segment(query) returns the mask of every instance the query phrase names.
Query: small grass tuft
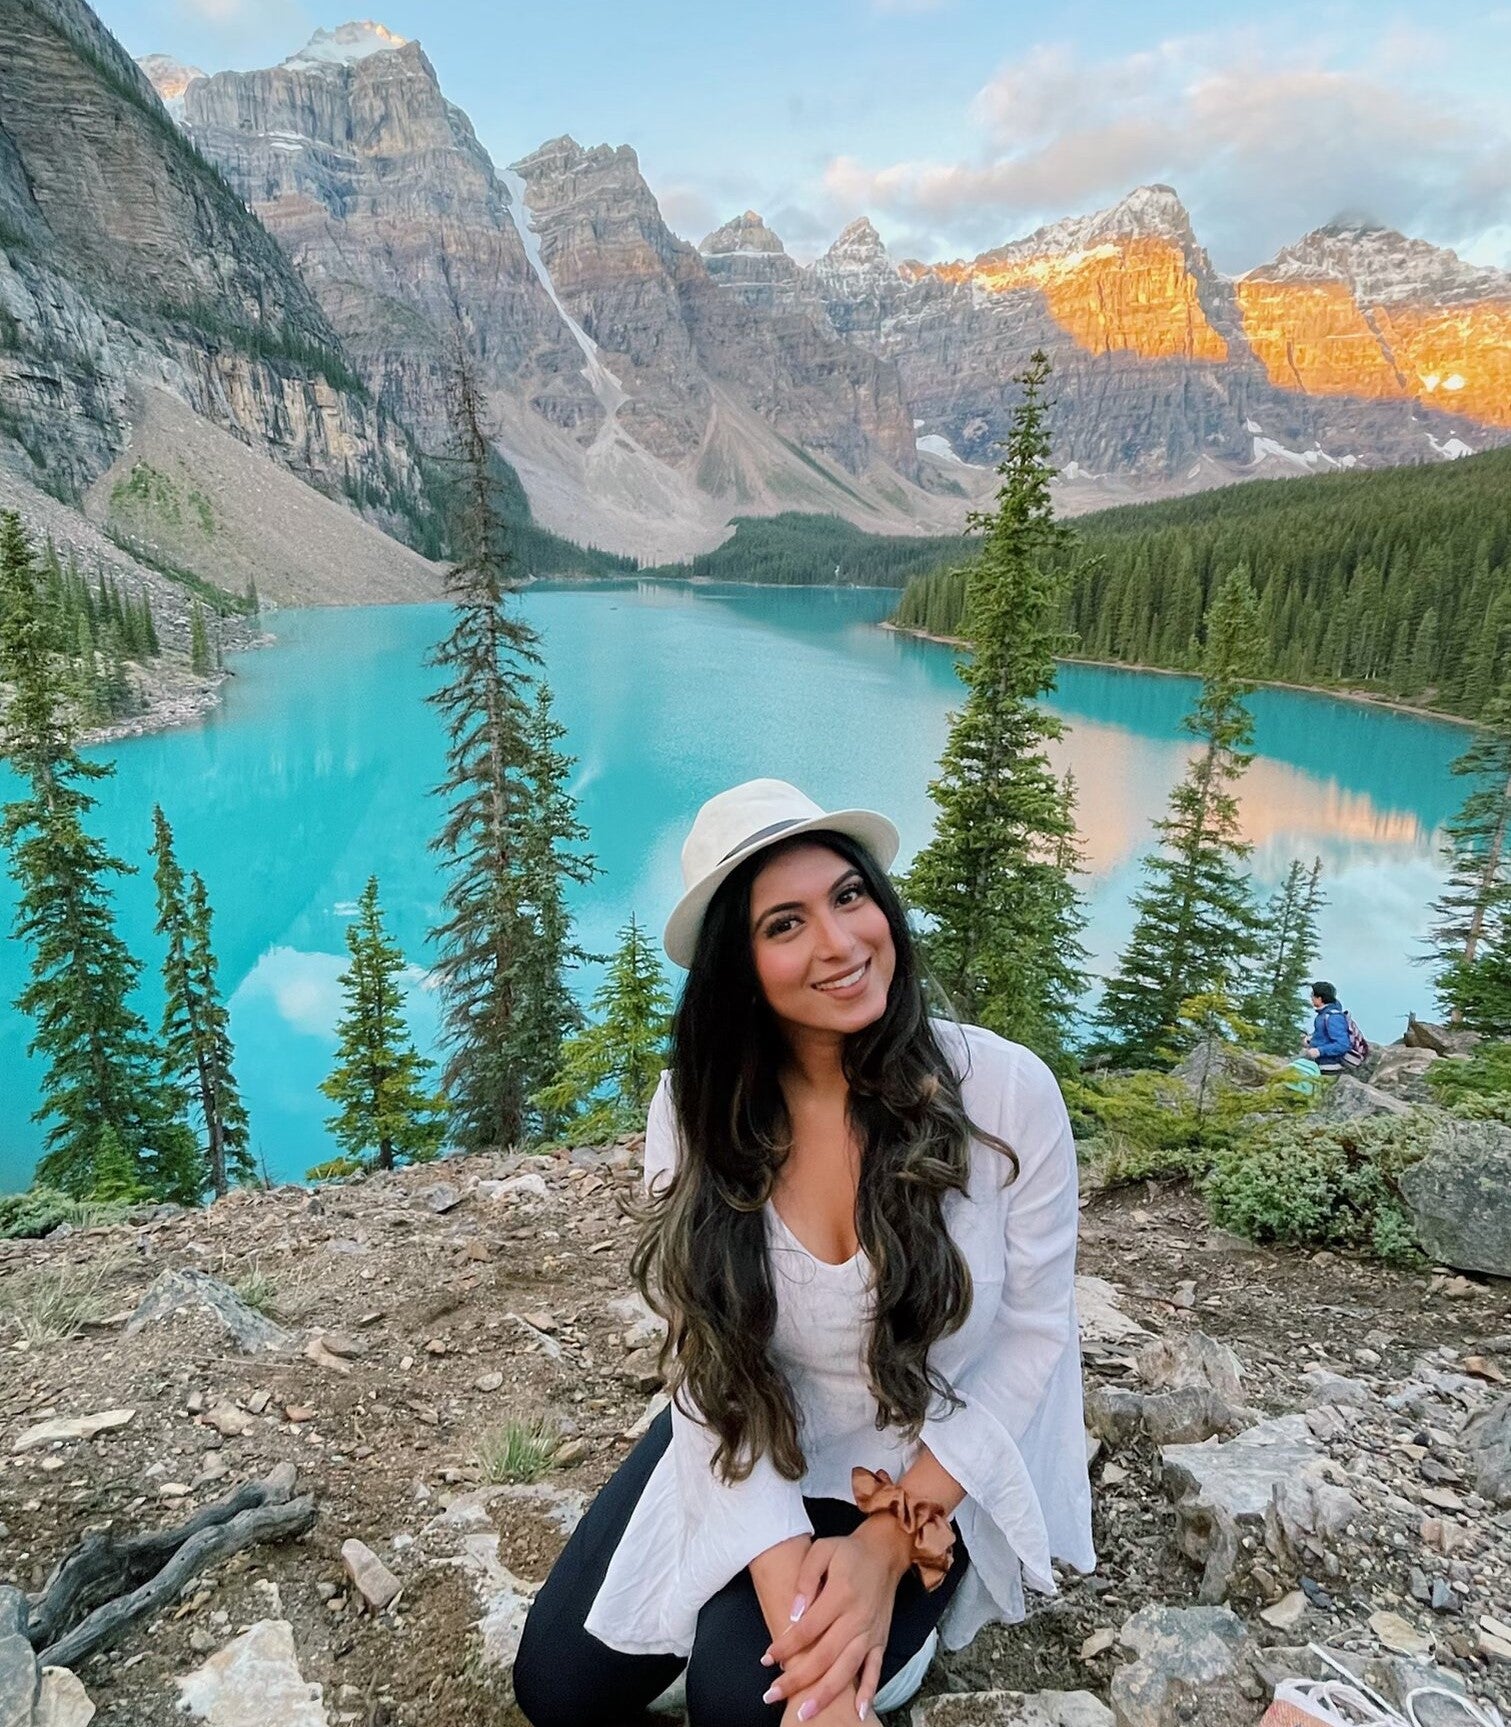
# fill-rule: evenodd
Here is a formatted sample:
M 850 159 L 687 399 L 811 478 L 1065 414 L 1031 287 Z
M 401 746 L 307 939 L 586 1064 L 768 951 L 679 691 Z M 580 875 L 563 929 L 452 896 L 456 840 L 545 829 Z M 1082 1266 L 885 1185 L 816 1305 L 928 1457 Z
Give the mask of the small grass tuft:
M 234 1292 L 243 1303 L 257 1313 L 271 1317 L 273 1313 L 277 1291 L 277 1287 L 273 1279 L 262 1272 L 260 1266 L 255 1266 L 232 1285 Z
M 560 1443 L 560 1436 L 554 1423 L 546 1417 L 512 1418 L 486 1431 L 478 1441 L 474 1459 L 484 1480 L 492 1484 L 526 1484 L 534 1482 L 547 1473 Z
M 105 1287 L 124 1262 L 120 1255 L 103 1255 L 84 1264 L 54 1266 L 17 1274 L 0 1287 L 0 1312 L 32 1347 L 74 1338 L 85 1325 L 103 1318 L 108 1310 Z

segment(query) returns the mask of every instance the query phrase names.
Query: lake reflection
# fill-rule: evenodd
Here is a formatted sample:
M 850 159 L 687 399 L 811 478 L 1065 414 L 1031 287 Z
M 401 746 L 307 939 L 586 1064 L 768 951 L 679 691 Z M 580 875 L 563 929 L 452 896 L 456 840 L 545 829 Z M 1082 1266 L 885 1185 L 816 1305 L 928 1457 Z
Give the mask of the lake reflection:
M 423 973 L 441 885 L 427 843 L 438 813 L 426 793 L 441 774 L 440 730 L 422 698 L 435 681 L 423 658 L 447 624 L 444 607 L 282 612 L 269 621 L 280 647 L 239 657 L 224 707 L 201 726 L 116 746 L 117 777 L 101 788 L 96 827 L 119 854 L 143 863 L 157 801 L 175 826 L 181 861 L 206 877 L 255 1147 L 275 1177 L 293 1177 L 334 1151 L 321 1123 L 328 1106 L 316 1089 L 331 1063 L 346 927 L 368 874 L 377 873 L 389 927 L 414 963 L 407 994 L 413 1027 L 428 1046 L 439 1022 Z M 927 837 L 933 813 L 927 790 L 959 691 L 952 650 L 876 629 L 894 597 L 872 591 L 727 588 L 630 583 L 532 588 L 523 605 L 543 634 L 556 703 L 578 761 L 574 784 L 602 874 L 573 897 L 586 947 L 605 952 L 631 910 L 657 929 L 679 893 L 679 845 L 698 802 L 741 778 L 787 777 L 829 806 L 875 805 L 899 823 L 904 863 Z M 1446 772 L 1467 737 L 1463 729 L 1290 691 L 1255 695 L 1257 758 L 1240 788 L 1259 883 L 1273 887 L 1293 857 L 1323 856 L 1326 894 L 1321 965 L 1372 1038 L 1397 1036 L 1407 1009 L 1429 1010 L 1428 977 L 1412 964 L 1441 883 L 1437 838 L 1465 789 Z M 1196 686 L 1188 679 L 1067 665 L 1054 701 L 1070 728 L 1053 757 L 1076 774 L 1087 860 L 1092 968 L 1105 971 L 1128 934 L 1138 861 L 1192 746 L 1178 726 Z M 23 1185 L 41 1143 L 26 1022 L 7 1008 L 0 1015 L 0 1187 Z M 122 934 L 148 965 L 143 1005 L 158 1014 L 150 869 L 120 888 Z M 0 1001 L 13 1001 L 24 980 L 24 957 L 13 940 L 0 949 Z M 14 890 L 0 883 L 0 914 L 9 928 Z

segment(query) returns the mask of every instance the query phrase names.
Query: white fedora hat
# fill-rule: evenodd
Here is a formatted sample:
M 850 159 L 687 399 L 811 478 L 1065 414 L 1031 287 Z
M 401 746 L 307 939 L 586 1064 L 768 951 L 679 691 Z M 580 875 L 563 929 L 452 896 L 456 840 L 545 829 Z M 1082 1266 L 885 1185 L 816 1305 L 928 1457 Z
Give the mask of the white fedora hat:
M 663 941 L 668 957 L 683 970 L 691 967 L 704 914 L 722 882 L 745 860 L 762 849 L 810 831 L 831 831 L 851 837 L 866 847 L 884 871 L 893 863 L 901 841 L 894 823 L 877 812 L 860 809 L 826 811 L 791 784 L 775 779 L 754 779 L 720 793 L 702 805 L 680 853 L 685 893 L 666 924 Z

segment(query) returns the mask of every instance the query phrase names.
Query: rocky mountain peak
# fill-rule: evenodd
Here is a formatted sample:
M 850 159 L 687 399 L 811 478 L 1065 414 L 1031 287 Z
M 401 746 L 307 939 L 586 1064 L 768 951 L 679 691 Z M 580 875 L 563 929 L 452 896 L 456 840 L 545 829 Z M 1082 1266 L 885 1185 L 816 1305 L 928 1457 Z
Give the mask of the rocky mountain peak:
M 374 20 L 348 22 L 332 30 L 318 29 L 302 49 L 281 63 L 286 67 L 296 70 L 334 71 L 351 66 L 373 54 L 396 51 L 406 46 L 408 40 Z
M 1407 237 L 1398 231 L 1364 218 L 1341 218 L 1308 233 L 1244 278 L 1255 281 L 1341 281 L 1364 303 L 1386 304 L 1425 299 L 1454 303 L 1511 296 L 1511 273 L 1465 263 L 1451 250 Z
M 705 257 L 738 253 L 785 254 L 785 249 L 779 237 L 766 226 L 762 217 L 754 210 L 747 210 L 706 236 L 698 248 Z
M 137 63 L 153 85 L 164 105 L 176 119 L 182 119 L 185 92 L 190 84 L 207 76 L 201 68 L 189 65 L 168 54 L 154 53 L 140 57 Z
M 835 266 L 860 266 L 889 261 L 887 251 L 879 233 L 868 217 L 861 217 L 849 223 L 824 255 L 825 262 Z

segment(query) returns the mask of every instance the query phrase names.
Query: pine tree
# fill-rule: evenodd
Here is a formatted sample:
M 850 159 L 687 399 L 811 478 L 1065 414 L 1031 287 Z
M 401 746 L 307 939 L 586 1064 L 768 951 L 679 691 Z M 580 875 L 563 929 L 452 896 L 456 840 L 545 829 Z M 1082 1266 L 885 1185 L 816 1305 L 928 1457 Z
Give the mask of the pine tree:
M 664 1064 L 673 1003 L 661 965 L 634 916 L 622 930 L 603 985 L 594 996 L 592 1023 L 563 1042 L 557 1075 L 533 1100 L 545 1121 L 561 1124 L 556 1131 L 576 1144 L 598 1144 L 641 1128 Z
M 1455 1021 L 1495 1037 L 1511 1036 L 1511 843 L 1511 689 L 1504 688 L 1490 704 L 1474 742 L 1450 766 L 1454 774 L 1473 778 L 1473 788 L 1455 816 L 1447 823 L 1449 875 L 1447 890 L 1432 908 L 1437 918 L 1431 937 L 1438 956 L 1437 994 Z
M 1320 891 L 1322 863 L 1318 856 L 1309 870 L 1298 860 L 1292 861 L 1284 881 L 1268 903 L 1260 933 L 1261 949 L 1251 991 L 1243 1006 L 1244 1016 L 1255 1025 L 1258 1046 L 1275 1055 L 1293 1055 L 1301 1044 L 1305 999 L 1303 991 L 1317 952 L 1317 915 L 1324 901 Z
M 190 664 L 192 672 L 201 676 L 209 676 L 214 669 L 214 661 L 211 650 L 203 607 L 197 599 L 191 609 L 190 628 Z
M 542 683 L 536 687 L 526 729 L 528 757 L 524 772 L 526 799 L 519 830 L 517 882 L 521 912 L 529 923 L 529 935 L 514 969 L 514 1011 L 505 1050 L 526 1103 L 526 1125 L 529 1130 L 550 1135 L 556 1122 L 531 1102 L 558 1069 L 564 1038 L 584 1024 L 583 1012 L 567 984 L 568 969 L 590 958 L 575 941 L 565 895 L 566 883 L 587 884 L 597 873 L 593 860 L 582 848 L 588 836 L 566 784 L 575 760 L 559 749 L 566 730 L 553 716 L 549 686 Z
M 24 783 L 25 795 L 4 807 L 0 829 L 18 891 L 15 933 L 31 950 L 30 980 L 15 1004 L 36 1022 L 29 1053 L 43 1056 L 42 1103 L 34 1119 L 51 1121 L 37 1179 L 81 1198 L 92 1191 L 98 1159 L 126 1160 L 142 1187 L 167 1198 L 192 1202 L 198 1189 L 171 1092 L 162 1082 L 160 1054 L 130 1001 L 140 968 L 116 932 L 109 883 L 131 871 L 84 828 L 95 801 L 83 787 L 114 771 L 79 757 L 52 669 L 30 548 L 18 515 L 0 514 L 0 678 L 14 687 L 0 748 Z
M 154 855 L 158 913 L 156 933 L 168 942 L 162 971 L 165 1001 L 161 1034 L 166 1078 L 178 1091 L 184 1109 L 199 1116 L 205 1134 L 204 1161 L 210 1190 L 217 1198 L 226 1194 L 230 1181 L 251 1181 L 257 1175 L 249 1144 L 248 1120 L 233 1074 L 228 1010 L 220 998 L 211 939 L 212 916 L 204 883 L 196 871 L 186 881 L 174 851 L 173 833 L 160 806 L 154 808 Z
M 931 968 L 964 1016 L 1028 1045 L 1051 1062 L 1063 1062 L 1075 1007 L 1084 985 L 1079 935 L 1085 921 L 1065 858 L 1073 849 L 1074 817 L 1044 749 L 1064 728 L 1038 701 L 1055 685 L 1055 656 L 1068 646 L 1059 628 L 1068 530 L 1055 522 L 1049 492 L 1047 409 L 1042 393 L 1050 366 L 1038 352 L 1019 379 L 1024 395 L 1012 418 L 994 511 L 971 518 L 984 539 L 966 578 L 966 630 L 974 655 L 961 669 L 967 700 L 954 718 L 931 794 L 938 808 L 934 835 L 909 870 L 906 887 L 913 904 L 932 921 L 922 937 Z
M 511 603 L 514 578 L 507 528 L 495 496 L 495 478 L 475 379 L 465 361 L 458 359 L 451 380 L 456 504 L 452 542 L 461 554 L 447 575 L 454 625 L 429 662 L 446 673 L 446 682 L 429 698 L 444 718 L 447 738 L 447 771 L 436 792 L 448 809 L 433 845 L 448 876 L 442 923 L 431 933 L 440 951 L 436 968 L 449 1053 L 443 1076 L 455 1138 L 466 1149 L 515 1143 L 524 1136 L 527 1096 L 513 1055 L 518 1029 L 515 994 L 533 932 L 521 890 L 523 827 L 528 815 L 533 670 L 540 662 L 538 638 Z
M 387 938 L 378 901 L 378 879 L 371 877 L 361 897 L 357 917 L 345 934 L 351 962 L 340 978 L 345 1007 L 337 1029 L 339 1041 L 335 1067 L 320 1089 L 339 1108 L 325 1123 L 348 1157 L 359 1164 L 374 1161 L 379 1168 L 391 1169 L 400 1161 L 426 1161 L 437 1156 L 445 1135 L 446 1104 L 440 1096 L 424 1090 L 423 1078 L 435 1065 L 418 1054 L 404 1024 L 400 980 L 406 965 L 401 949 Z
M 1248 878 L 1238 867 L 1251 849 L 1239 833 L 1237 801 L 1230 788 L 1251 760 L 1252 722 L 1245 703 L 1258 653 L 1257 604 L 1246 568 L 1231 571 L 1208 613 L 1200 697 L 1183 724 L 1201 746 L 1171 797 L 1169 815 L 1155 824 L 1162 846 L 1143 861 L 1146 884 L 1133 898 L 1137 918 L 1130 940 L 1104 993 L 1097 1018 L 1105 1034 L 1105 1053 L 1122 1064 L 1148 1065 L 1164 1058 L 1186 997 L 1228 997 L 1257 948 L 1257 919 Z

